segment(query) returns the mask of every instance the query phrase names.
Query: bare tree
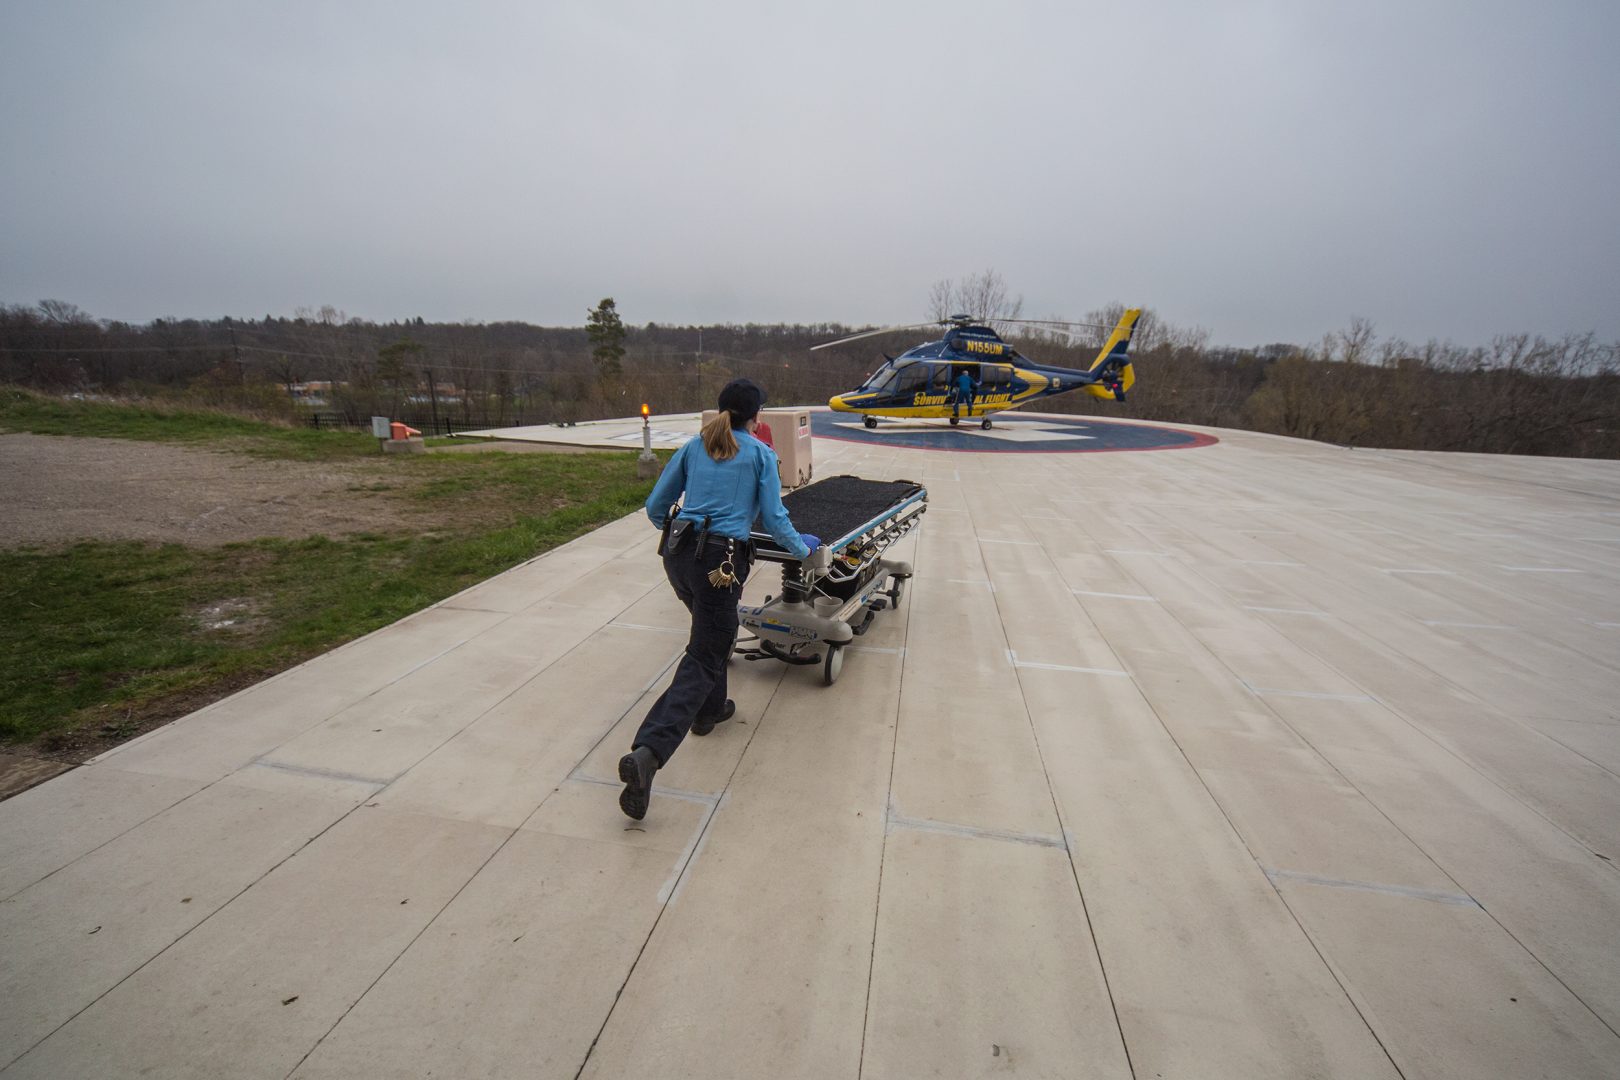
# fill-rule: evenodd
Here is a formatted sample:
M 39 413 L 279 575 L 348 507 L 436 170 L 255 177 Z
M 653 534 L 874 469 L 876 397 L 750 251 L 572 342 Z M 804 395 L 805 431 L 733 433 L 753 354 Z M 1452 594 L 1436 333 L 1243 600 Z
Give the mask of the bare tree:
M 1361 316 L 1353 316 L 1348 329 L 1337 334 L 1342 361 L 1349 364 L 1365 363 L 1369 358 L 1375 341 L 1374 325 L 1371 320 Z
M 61 326 L 87 325 L 93 321 L 88 314 L 76 305 L 66 301 L 51 299 L 47 299 L 39 301 L 38 308 L 40 313 L 46 321 Z
M 1015 319 L 1021 317 L 1023 297 L 1012 297 L 1003 278 L 993 269 L 988 269 L 979 274 L 970 276 L 957 283 L 949 278 L 937 282 L 931 287 L 929 300 L 930 316 L 941 321 L 957 314 L 965 314 L 984 321 L 993 323 L 1001 319 Z

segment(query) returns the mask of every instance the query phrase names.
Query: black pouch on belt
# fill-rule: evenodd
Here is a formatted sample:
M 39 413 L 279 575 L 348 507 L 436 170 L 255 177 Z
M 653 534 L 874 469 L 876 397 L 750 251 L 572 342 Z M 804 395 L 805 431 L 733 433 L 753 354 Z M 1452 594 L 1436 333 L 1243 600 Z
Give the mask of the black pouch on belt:
M 668 554 L 679 554 L 685 548 L 692 537 L 696 525 L 692 521 L 677 518 L 675 514 L 676 507 L 672 507 L 666 519 L 666 523 L 656 552 L 661 556 Z

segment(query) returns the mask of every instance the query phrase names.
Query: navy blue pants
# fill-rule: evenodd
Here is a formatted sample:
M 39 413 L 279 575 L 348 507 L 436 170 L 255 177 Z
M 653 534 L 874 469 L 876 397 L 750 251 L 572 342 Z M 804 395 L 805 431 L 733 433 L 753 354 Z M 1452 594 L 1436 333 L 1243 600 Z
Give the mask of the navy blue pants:
M 726 666 L 739 628 L 737 605 L 751 564 L 739 553 L 731 559 L 738 580 L 728 588 L 716 588 L 706 576 L 725 561 L 725 544 L 710 542 L 696 558 L 691 547 L 664 556 L 664 569 L 675 593 L 692 615 L 690 638 L 668 689 L 655 701 L 637 733 L 631 748 L 648 746 L 662 763 L 667 763 L 698 717 L 719 716 L 727 698 Z

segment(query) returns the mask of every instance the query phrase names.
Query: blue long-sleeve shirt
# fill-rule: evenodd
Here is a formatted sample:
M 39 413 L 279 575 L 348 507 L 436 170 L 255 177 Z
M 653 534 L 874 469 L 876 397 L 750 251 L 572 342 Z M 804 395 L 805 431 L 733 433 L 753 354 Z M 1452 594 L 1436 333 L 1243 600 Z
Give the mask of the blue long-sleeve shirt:
M 782 504 L 776 453 L 742 429 L 735 429 L 732 433 L 740 447 L 737 455 L 728 461 L 716 462 L 705 451 L 701 438 L 691 439 L 678 449 L 663 470 L 644 506 L 654 526 L 662 528 L 670 506 L 685 492 L 679 518 L 701 523 L 707 517 L 711 535 L 747 540 L 757 518 L 781 547 L 802 559 L 810 554 Z

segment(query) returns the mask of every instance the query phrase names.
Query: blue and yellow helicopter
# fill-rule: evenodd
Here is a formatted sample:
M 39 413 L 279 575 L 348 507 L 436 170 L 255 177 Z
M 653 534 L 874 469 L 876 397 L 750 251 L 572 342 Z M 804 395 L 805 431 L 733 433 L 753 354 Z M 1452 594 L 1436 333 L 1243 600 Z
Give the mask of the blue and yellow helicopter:
M 1088 369 L 1080 370 L 1033 364 L 985 322 L 1026 323 L 1047 331 L 1079 337 L 1070 327 L 1092 325 L 1051 320 L 981 319 L 961 314 L 936 322 L 868 331 L 812 347 L 821 349 L 880 334 L 932 326 L 949 326 L 942 339 L 922 344 L 886 361 L 858 389 L 829 399 L 831 410 L 862 414 L 866 428 L 876 428 L 878 417 L 947 419 L 955 427 L 964 415 L 981 419 L 981 428 L 992 428 L 991 414 L 1042 398 L 1081 389 L 1099 398 L 1122 401 L 1135 380 L 1127 350 L 1141 309 L 1127 309 Z M 965 373 L 971 382 L 971 392 L 963 393 L 961 377 Z

